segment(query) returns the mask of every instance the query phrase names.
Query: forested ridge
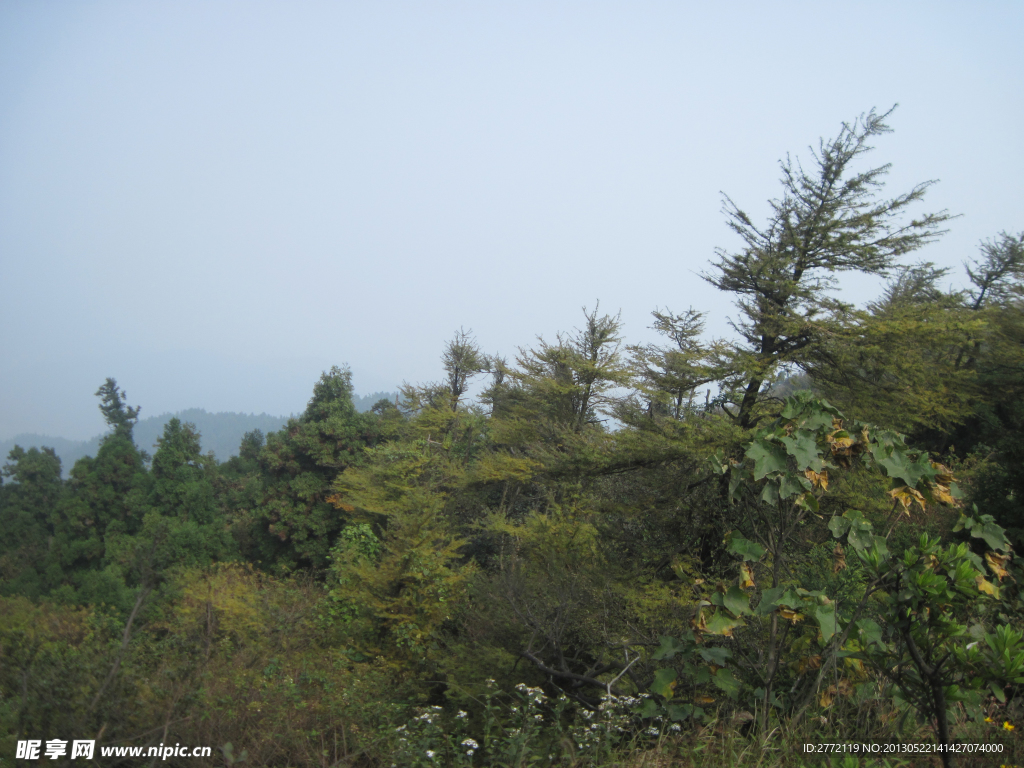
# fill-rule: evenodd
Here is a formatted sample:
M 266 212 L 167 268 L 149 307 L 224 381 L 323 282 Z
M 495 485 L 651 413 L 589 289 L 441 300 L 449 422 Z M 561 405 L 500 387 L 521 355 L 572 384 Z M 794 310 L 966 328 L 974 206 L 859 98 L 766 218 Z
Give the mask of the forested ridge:
M 804 743 L 848 741 L 990 745 L 996 752 L 887 756 L 883 765 L 1022 764 L 1022 568 L 1013 555 L 1024 543 L 1024 234 L 994 233 L 955 275 L 922 259 L 953 217 L 926 211 L 927 182 L 890 198 L 883 184 L 888 166 L 866 162 L 889 117 L 872 112 L 847 125 L 801 161 L 783 161 L 780 193 L 761 224 L 726 196 L 723 210 L 737 246 L 719 251 L 701 277 L 737 302 L 733 337 L 708 340 L 699 309 L 653 311 L 660 344 L 629 345 L 619 317 L 584 307 L 578 328 L 494 356 L 466 329 L 439 347 L 442 377 L 357 411 L 349 371 L 335 366 L 315 383 L 306 410 L 275 432 L 250 431 L 227 462 L 203 453 L 197 427 L 173 417 L 149 456 L 135 438 L 139 409 L 111 378 L 96 393 L 110 432 L 62 478 L 60 458 L 49 448 L 11 449 L 0 483 L 0 761 L 12 760 L 18 739 L 95 738 L 101 744 L 212 744 L 218 764 L 275 766 L 778 765 L 826 764 L 800 754 Z M 844 272 L 885 276 L 885 292 L 863 308 L 844 303 L 833 289 Z
M 173 418 L 190 423 L 200 432 L 203 453 L 212 452 L 220 462 L 238 455 L 240 440 L 244 434 L 257 429 L 264 433 L 278 430 L 286 424 L 288 417 L 273 416 L 265 413 L 209 412 L 201 408 L 189 409 L 140 419 L 133 430 L 134 442 L 142 449 L 151 451 L 162 434 L 167 423 Z M 0 440 L 0 455 L 5 456 L 17 445 L 23 448 L 52 447 L 61 460 L 65 473 L 81 458 L 95 455 L 105 435 L 101 434 L 87 440 L 72 440 L 24 432 L 6 440 Z M 356 411 L 367 411 L 379 400 L 385 398 L 394 400 L 398 393 L 381 391 L 361 396 L 352 396 Z

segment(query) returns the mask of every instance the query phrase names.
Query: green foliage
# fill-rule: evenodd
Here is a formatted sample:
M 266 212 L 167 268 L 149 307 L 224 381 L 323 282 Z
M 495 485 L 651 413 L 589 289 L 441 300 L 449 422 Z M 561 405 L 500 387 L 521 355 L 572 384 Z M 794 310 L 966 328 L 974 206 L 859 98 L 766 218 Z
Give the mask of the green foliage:
M 133 428 L 138 419 L 139 407 L 129 407 L 126 402 L 127 393 L 123 392 L 118 386 L 115 379 L 109 377 L 95 394 L 101 398 L 100 409 L 107 423 L 113 430 L 113 434 L 131 440 Z
M 97 392 L 111 433 L 63 479 L 55 451 L 13 448 L 0 482 L 0 740 L 54 733 L 98 733 L 101 743 L 196 742 L 217 745 L 226 765 L 642 765 L 801 764 L 797 743 L 835 739 L 915 742 L 935 737 L 1005 745 L 1007 759 L 1020 760 L 1018 687 L 1024 684 L 1023 575 L 1012 548 L 1023 539 L 1022 237 L 1000 234 L 969 267 L 967 290 L 946 290 L 946 270 L 896 262 L 938 235 L 946 214 L 906 217 L 928 185 L 887 200 L 879 194 L 886 168 L 854 169 L 886 122 L 873 111 L 821 145 L 808 171 L 788 160 L 767 227 L 757 227 L 727 198 L 726 215 L 742 246 L 720 254 L 707 280 L 739 297 L 738 341 L 704 341 L 702 313 L 653 313 L 663 344 L 624 347 L 620 318 L 585 310 L 583 327 L 519 351 L 513 362 L 483 354 L 471 332 L 459 330 L 441 351 L 442 379 L 356 409 L 349 371 L 333 367 L 317 381 L 305 412 L 278 431 L 245 433 L 236 457 L 219 465 L 187 419 L 168 420 L 151 461 L 133 442 L 138 414 L 111 378 Z M 844 269 L 892 276 L 883 296 L 860 311 L 842 304 L 829 292 Z M 477 403 L 468 398 L 472 378 L 487 372 L 492 379 Z
M 303 567 L 325 568 L 328 554 L 342 523 L 329 501 L 332 483 L 345 468 L 361 463 L 364 448 L 374 445 L 380 437 L 379 418 L 373 413 L 357 414 L 352 403 L 351 373 L 335 367 L 323 374 L 317 383 L 307 409 L 299 419 L 290 420 L 283 431 L 271 434 L 259 455 L 260 490 L 258 503 L 252 515 L 252 540 L 258 548 L 255 556 L 283 571 Z
M 365 657 L 383 656 L 392 664 L 424 665 L 437 658 L 440 625 L 449 620 L 464 591 L 471 568 L 459 564 L 458 550 L 462 542 L 452 534 L 444 512 L 447 480 L 443 457 L 433 460 L 430 453 L 385 445 L 368 451 L 365 466 L 347 471 L 335 484 L 336 494 L 330 500 L 349 519 L 332 554 L 331 576 L 335 584 L 330 596 L 340 609 L 342 636 Z M 357 514 L 371 515 L 375 526 L 350 517 Z
M 719 378 L 725 382 L 727 392 L 723 401 L 733 404 L 736 410 L 729 412 L 744 429 L 754 425 L 763 388 L 783 365 L 808 366 L 840 327 L 847 307 L 829 295 L 837 272 L 852 271 L 883 275 L 895 265 L 898 258 L 932 241 L 950 216 L 943 213 L 919 215 L 908 222 L 903 218 L 911 206 L 922 199 L 930 183 L 919 184 L 910 191 L 891 199 L 876 198 L 889 165 L 854 173 L 852 164 L 871 149 L 869 142 L 890 130 L 885 121 L 892 111 L 880 115 L 872 111 L 850 124 L 845 124 L 834 140 L 821 141 L 810 172 L 788 159 L 781 163 L 783 196 L 770 202 L 772 213 L 765 227 L 758 227 L 728 196 L 724 199 L 728 225 L 741 239 L 744 247 L 735 254 L 720 249 L 712 271 L 703 278 L 720 290 L 735 294 L 742 318 L 735 327 L 745 343 L 723 353 Z
M 25 595 L 34 598 L 46 593 L 54 585 L 49 582 L 58 571 L 51 572 L 51 566 L 60 567 L 53 562 L 46 542 L 52 537 L 54 516 L 65 495 L 64 485 L 61 481 L 60 461 L 52 449 L 23 449 L 17 446 L 9 453 L 8 462 L 0 472 L 9 481 L 0 486 L 0 593 Z

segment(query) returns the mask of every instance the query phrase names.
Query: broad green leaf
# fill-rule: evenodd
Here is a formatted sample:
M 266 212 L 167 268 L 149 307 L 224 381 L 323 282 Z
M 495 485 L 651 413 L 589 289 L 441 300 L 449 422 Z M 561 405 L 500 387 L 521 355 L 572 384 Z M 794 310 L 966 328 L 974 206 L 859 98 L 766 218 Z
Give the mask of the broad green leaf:
M 786 499 L 794 495 L 809 491 L 813 488 L 807 478 L 802 475 L 796 475 L 786 474 L 781 477 L 778 494 L 782 499 Z
M 741 683 L 729 669 L 720 669 L 713 677 L 714 684 L 730 698 L 735 699 L 739 694 Z
M 863 551 L 872 547 L 875 542 L 875 537 L 869 523 L 868 525 L 858 526 L 857 525 L 851 526 L 848 536 L 848 541 L 855 550 Z
M 726 636 L 731 637 L 734 629 L 745 626 L 745 623 L 740 619 L 734 619 L 722 612 L 718 611 L 708 620 L 705 631 L 709 634 Z
M 734 535 L 729 539 L 728 550 L 731 552 L 742 556 L 744 561 L 758 561 L 765 553 L 765 549 L 755 542 L 750 541 L 739 536 Z
M 838 531 L 846 531 L 848 535 L 848 542 L 860 555 L 873 546 L 875 539 L 871 523 L 863 519 L 862 513 L 858 510 L 849 510 L 840 518 L 834 518 L 829 524 L 829 528 L 838 539 L 842 534 Z
M 809 392 L 801 392 L 787 398 L 781 413 L 782 418 L 797 422 L 802 428 L 813 431 L 825 427 L 831 426 L 834 418 L 842 418 L 842 414 L 833 406 Z
M 668 704 L 666 709 L 669 719 L 678 722 L 683 721 L 692 715 L 693 711 L 693 706 L 689 704 Z
M 766 483 L 762 491 L 761 498 L 766 504 L 776 504 L 779 500 L 779 489 L 775 481 L 770 478 Z
M 886 472 L 888 476 L 894 479 L 901 479 L 908 487 L 915 488 L 922 477 L 934 473 L 927 452 L 921 452 L 916 459 L 911 458 L 906 452 L 898 448 L 894 448 L 891 453 L 881 458 L 875 457 L 879 464 Z
M 862 619 L 857 622 L 857 627 L 862 641 L 865 645 L 870 644 L 875 644 L 883 648 L 886 647 L 882 633 L 882 628 L 875 621 L 868 619 Z
M 794 397 L 787 397 L 783 408 L 780 415 L 783 419 L 794 420 L 802 414 L 806 406 L 806 403 Z
M 752 613 L 749 604 L 749 595 L 745 593 L 737 586 L 733 584 L 723 596 L 723 605 L 727 609 L 735 616 L 739 616 Z
M 836 539 L 841 538 L 849 529 L 851 525 L 850 518 L 837 516 L 832 518 L 828 524 L 828 528 Z
M 756 614 L 760 616 L 768 615 L 777 608 L 779 604 L 778 600 L 785 591 L 784 587 L 767 588 L 762 592 L 761 599 L 755 611 Z
M 793 588 L 788 588 L 778 597 L 777 601 L 779 605 L 783 605 L 794 609 L 803 607 L 803 599 Z
M 827 643 L 836 632 L 836 617 L 834 604 L 825 606 L 818 606 L 815 611 L 815 615 L 822 633 L 822 640 Z
M 726 460 L 722 449 L 718 449 L 707 459 L 708 463 L 716 474 L 725 474 L 728 470 L 730 465 Z
M 670 699 L 674 693 L 677 675 L 676 670 L 669 668 L 661 668 L 656 671 L 655 675 L 650 687 L 652 692 L 666 699 Z
M 710 647 L 702 646 L 697 649 L 699 654 L 706 662 L 716 664 L 723 667 L 727 661 L 732 655 L 731 651 L 727 648 L 721 647 Z
M 737 467 L 733 467 L 729 483 L 729 498 L 735 501 L 738 497 L 738 492 L 740 488 L 744 486 L 746 479 L 742 470 Z
M 1009 551 L 1010 545 L 1003 528 L 994 522 L 994 519 L 989 515 L 983 515 L 981 520 L 976 522 L 970 529 L 971 537 L 982 538 L 991 549 L 1004 551 Z
M 797 469 L 801 471 L 809 468 L 819 472 L 824 464 L 819 454 L 817 441 L 812 433 L 799 429 L 794 435 L 780 438 L 780 442 L 786 447 L 787 453 L 796 460 Z
M 636 712 L 643 718 L 653 718 L 659 716 L 662 710 L 659 704 L 652 698 L 645 698 L 637 709 Z
M 770 473 L 785 470 L 787 463 L 787 455 L 785 450 L 780 444 L 770 443 L 763 439 L 756 439 L 745 452 L 746 457 L 754 461 L 754 470 L 753 475 L 755 480 L 760 480 Z
M 660 641 L 661 645 L 652 655 L 652 659 L 657 660 L 667 660 L 671 659 L 678 653 L 685 653 L 692 649 L 692 643 L 682 642 L 672 637 L 666 636 L 660 636 Z

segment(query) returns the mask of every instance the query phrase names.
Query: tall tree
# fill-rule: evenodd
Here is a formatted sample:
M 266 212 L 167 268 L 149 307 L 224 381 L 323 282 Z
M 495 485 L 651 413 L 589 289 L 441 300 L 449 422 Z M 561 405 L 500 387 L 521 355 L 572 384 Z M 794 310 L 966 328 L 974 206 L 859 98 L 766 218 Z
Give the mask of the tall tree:
M 885 121 L 893 110 L 880 115 L 873 110 L 852 123 L 844 123 L 836 138 L 820 142 L 809 170 L 788 158 L 781 162 L 783 195 L 770 202 L 771 213 L 765 226 L 759 226 L 727 196 L 723 200 L 728 225 L 742 239 L 743 247 L 737 252 L 720 251 L 711 271 L 702 277 L 720 290 L 736 294 L 741 317 L 734 325 L 744 341 L 724 357 L 727 391 L 724 399 L 728 414 L 744 429 L 759 421 L 757 404 L 781 366 L 802 366 L 840 320 L 845 306 L 830 294 L 839 272 L 850 271 L 882 275 L 894 268 L 898 259 L 936 238 L 950 217 L 945 211 L 907 219 L 910 207 L 921 200 L 932 182 L 925 182 L 894 198 L 879 197 L 890 164 L 856 172 L 852 164 L 872 149 L 870 141 L 891 130 Z
M 301 566 L 325 567 L 332 542 L 341 527 L 341 518 L 327 501 L 332 481 L 347 467 L 361 462 L 363 449 L 378 442 L 380 417 L 372 413 L 357 414 L 352 402 L 351 372 L 336 366 L 324 373 L 316 384 L 307 408 L 300 418 L 290 420 L 283 430 L 268 436 L 266 445 L 258 454 L 264 482 L 256 515 L 261 530 L 257 532 L 263 557 L 267 562 L 275 562 L 285 570 Z
M 105 382 L 95 393 L 101 400 L 100 409 L 108 425 L 113 428 L 114 434 L 131 439 L 133 428 L 137 421 L 140 407 L 131 407 L 127 405 L 127 393 L 121 390 L 113 378 L 107 378 Z

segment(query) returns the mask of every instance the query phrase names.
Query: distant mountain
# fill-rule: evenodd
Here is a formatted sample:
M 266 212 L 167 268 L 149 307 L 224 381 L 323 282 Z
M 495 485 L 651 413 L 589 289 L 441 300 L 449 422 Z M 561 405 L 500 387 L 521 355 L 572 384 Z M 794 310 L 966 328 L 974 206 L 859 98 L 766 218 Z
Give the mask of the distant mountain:
M 242 436 L 247 432 L 258 429 L 265 434 L 279 430 L 285 426 L 289 417 L 272 416 L 265 413 L 259 415 L 229 412 L 209 413 L 202 409 L 188 409 L 171 414 L 165 414 L 138 421 L 134 429 L 135 444 L 141 449 L 152 455 L 156 449 L 157 440 L 162 437 L 166 423 L 176 416 L 180 421 L 194 424 L 200 434 L 203 454 L 212 450 L 218 461 L 225 461 L 232 456 L 237 455 Z M 99 437 L 93 439 L 98 447 Z
M 224 461 L 237 454 L 242 437 L 246 433 L 259 428 L 264 434 L 282 429 L 290 417 L 279 417 L 266 414 L 249 414 L 229 412 L 210 413 L 202 409 L 188 409 L 174 413 L 169 413 L 140 420 L 134 427 L 134 439 L 139 448 L 151 454 L 155 451 L 156 440 L 162 436 L 166 424 L 172 417 L 194 424 L 200 433 L 203 452 L 213 451 L 217 461 Z M 53 447 L 61 460 L 64 476 L 68 477 L 68 472 L 77 460 L 86 456 L 95 456 L 104 435 L 98 435 L 87 441 L 72 441 L 64 438 L 25 433 L 0 442 L 0 466 L 4 463 L 10 451 L 16 444 L 24 448 Z M 375 392 L 368 395 L 352 398 L 357 411 L 366 412 L 381 399 L 395 400 L 396 392 Z
M 32 433 L 21 433 L 10 439 L 0 441 L 0 466 L 6 464 L 10 452 L 16 445 L 26 449 L 47 447 L 54 448 L 61 460 L 63 476 L 68 478 L 68 471 L 75 461 L 87 455 L 95 455 L 101 437 L 96 437 L 89 441 L 74 441 L 59 437 L 46 436 Z
M 395 392 L 387 392 L 379 391 L 363 396 L 353 396 L 353 404 L 358 412 L 367 412 L 378 402 L 383 399 L 393 402 L 399 397 L 399 393 Z

